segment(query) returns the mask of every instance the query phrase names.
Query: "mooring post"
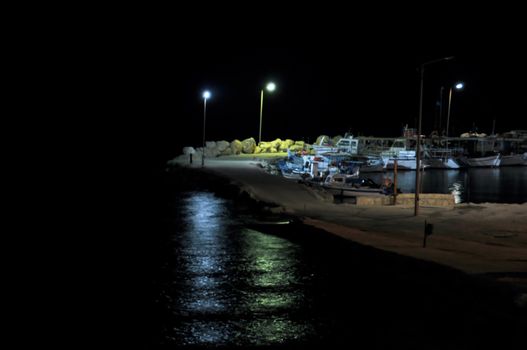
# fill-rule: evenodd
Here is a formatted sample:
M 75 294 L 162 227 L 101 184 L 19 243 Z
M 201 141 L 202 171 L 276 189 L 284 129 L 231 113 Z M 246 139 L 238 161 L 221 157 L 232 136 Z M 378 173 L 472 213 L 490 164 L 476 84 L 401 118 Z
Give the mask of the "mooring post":
M 423 248 L 427 247 L 426 246 L 426 242 L 427 236 L 431 235 L 433 232 L 433 224 L 428 224 L 426 220 L 425 221 L 424 237 L 423 240 Z
M 427 223 L 425 219 L 425 228 L 424 233 L 423 244 L 423 248 L 427 247 L 426 246 L 426 240 L 427 236 L 426 231 L 426 227 Z
M 393 195 L 394 201 L 393 200 L 393 205 L 396 205 L 397 191 L 397 173 L 398 163 L 396 158 L 394 161 L 394 185 L 393 183 L 394 188 L 393 191 L 394 191 Z

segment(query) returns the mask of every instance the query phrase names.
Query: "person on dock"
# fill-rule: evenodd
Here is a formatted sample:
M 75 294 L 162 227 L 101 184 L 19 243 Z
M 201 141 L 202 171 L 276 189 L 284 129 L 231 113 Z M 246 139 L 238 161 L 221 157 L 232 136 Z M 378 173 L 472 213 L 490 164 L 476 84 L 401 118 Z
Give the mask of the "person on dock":
M 385 177 L 383 180 L 382 187 L 384 194 L 389 195 L 394 193 L 394 184 L 390 177 Z

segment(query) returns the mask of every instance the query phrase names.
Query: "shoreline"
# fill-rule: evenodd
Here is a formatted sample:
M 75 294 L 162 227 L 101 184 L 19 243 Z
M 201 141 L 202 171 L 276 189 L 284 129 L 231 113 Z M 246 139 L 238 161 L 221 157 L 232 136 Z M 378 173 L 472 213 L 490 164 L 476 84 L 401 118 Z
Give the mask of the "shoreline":
M 527 293 L 527 233 L 521 224 L 527 217 L 527 203 L 521 204 L 469 203 L 457 205 L 453 208 L 423 207 L 418 217 L 413 217 L 413 208 L 397 206 L 375 207 L 358 207 L 351 204 L 336 204 L 325 194 L 274 175 L 267 174 L 258 164 L 258 160 L 209 159 L 205 168 L 195 163 L 193 167 L 178 164 L 177 169 L 186 169 L 202 176 L 197 182 L 219 185 L 212 191 L 243 201 L 258 211 L 294 217 L 304 224 L 365 246 L 451 267 L 469 274 L 489 276 L 494 280 L 507 283 Z M 434 225 L 434 233 L 428 237 L 426 249 L 422 247 L 425 219 Z

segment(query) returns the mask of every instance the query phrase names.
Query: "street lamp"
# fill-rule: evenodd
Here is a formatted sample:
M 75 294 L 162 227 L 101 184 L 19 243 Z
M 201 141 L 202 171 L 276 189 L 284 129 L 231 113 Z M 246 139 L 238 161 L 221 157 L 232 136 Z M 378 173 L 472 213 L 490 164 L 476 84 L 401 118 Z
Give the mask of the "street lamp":
M 450 87 L 449 94 L 448 104 L 447 115 L 446 135 L 446 137 L 448 137 L 449 127 L 449 120 L 450 116 L 451 104 L 452 95 L 453 87 Z M 457 90 L 461 90 L 464 88 L 464 84 L 461 82 L 459 82 L 455 84 L 454 88 Z M 448 140 L 447 143 L 448 145 Z
M 420 168 L 421 156 L 420 147 L 422 128 L 422 112 L 423 98 L 424 76 L 424 70 L 425 66 L 453 59 L 454 57 L 451 56 L 426 62 L 420 65 L 420 94 L 419 113 L 418 128 L 416 150 L 416 178 L 415 187 L 414 210 L 414 215 L 417 216 L 419 211 L 419 204 L 420 178 Z
M 203 136 L 202 155 L 202 167 L 204 167 L 205 151 L 205 135 L 206 115 L 206 105 L 207 99 L 211 97 L 211 94 L 208 90 L 204 91 L 202 96 L 204 100 L 204 107 L 203 126 Z
M 263 108 L 263 103 L 264 89 L 262 89 L 261 92 L 261 96 L 260 115 L 260 122 L 259 135 L 259 139 L 258 143 L 262 142 L 261 141 L 262 120 Z M 272 92 L 276 89 L 276 85 L 272 82 L 269 82 L 266 87 L 267 91 Z

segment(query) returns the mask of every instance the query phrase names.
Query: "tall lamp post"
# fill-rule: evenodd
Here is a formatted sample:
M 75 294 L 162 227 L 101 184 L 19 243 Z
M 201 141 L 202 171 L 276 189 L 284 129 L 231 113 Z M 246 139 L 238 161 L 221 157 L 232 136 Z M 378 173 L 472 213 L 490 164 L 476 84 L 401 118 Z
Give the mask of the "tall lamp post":
M 420 65 L 420 96 L 419 111 L 418 128 L 416 150 L 416 177 L 415 186 L 414 209 L 414 215 L 417 216 L 419 212 L 419 202 L 420 180 L 421 175 L 420 171 L 421 155 L 420 145 L 421 141 L 422 125 L 422 114 L 424 78 L 424 67 L 436 63 L 453 59 L 454 57 L 451 56 L 426 62 Z
M 259 138 L 258 143 L 262 142 L 261 141 L 262 122 L 263 108 L 263 103 L 264 89 L 262 89 L 261 92 L 260 114 L 260 121 L 259 134 Z M 276 85 L 274 83 L 270 82 L 271 83 L 268 83 L 266 87 L 267 91 L 272 92 L 276 89 Z
M 204 91 L 202 96 L 204 100 L 203 123 L 203 136 L 202 155 L 202 167 L 204 167 L 205 151 L 205 140 L 206 120 L 206 103 L 208 98 L 210 98 L 211 94 L 209 91 Z
M 448 137 L 449 131 L 449 123 L 451 107 L 452 92 L 454 87 L 456 90 L 462 90 L 464 86 L 465 85 L 461 82 L 457 82 L 453 87 L 450 87 L 449 94 L 448 104 L 447 113 L 446 135 L 446 137 Z M 448 146 L 448 142 L 447 140 L 447 144 Z

